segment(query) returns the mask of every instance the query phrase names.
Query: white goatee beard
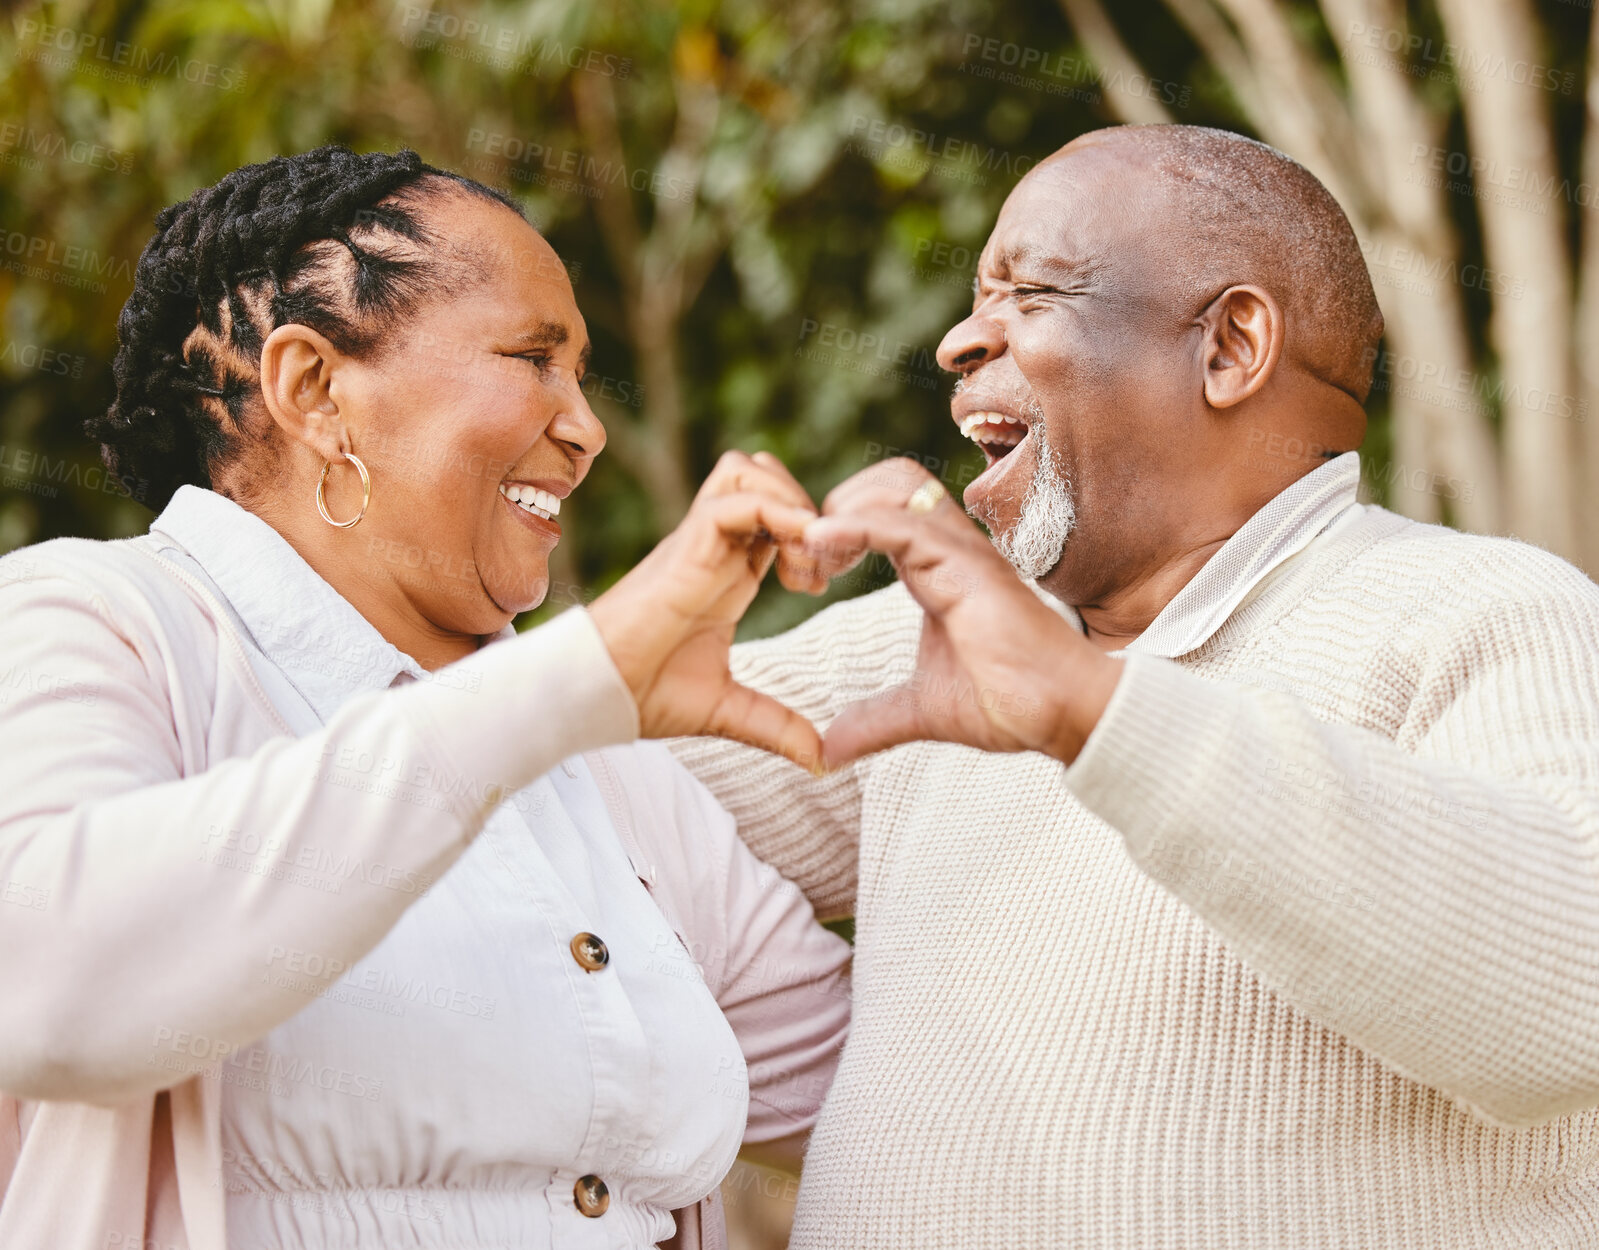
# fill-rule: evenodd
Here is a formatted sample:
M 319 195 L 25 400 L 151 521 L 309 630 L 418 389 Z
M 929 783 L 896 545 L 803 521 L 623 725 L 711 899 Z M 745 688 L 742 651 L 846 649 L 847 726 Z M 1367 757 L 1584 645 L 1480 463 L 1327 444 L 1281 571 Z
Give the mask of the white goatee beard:
M 1037 465 L 1022 506 L 1021 517 L 1009 533 L 998 532 L 991 514 L 979 517 L 989 526 L 995 547 L 1023 578 L 1037 580 L 1052 571 L 1061 559 L 1065 544 L 1075 524 L 1075 508 L 1070 492 L 1070 483 L 1055 464 L 1055 456 L 1045 437 L 1044 414 L 1036 403 L 1027 410 L 1030 426 L 1030 435 L 1037 443 Z

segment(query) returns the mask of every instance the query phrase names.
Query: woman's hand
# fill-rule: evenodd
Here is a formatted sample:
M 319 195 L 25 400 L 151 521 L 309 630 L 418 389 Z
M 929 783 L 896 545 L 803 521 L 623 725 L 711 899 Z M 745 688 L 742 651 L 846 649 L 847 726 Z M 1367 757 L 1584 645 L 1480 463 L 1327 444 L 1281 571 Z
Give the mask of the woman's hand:
M 685 519 L 642 561 L 588 609 L 638 705 L 642 737 L 712 734 L 766 748 L 814 770 L 820 766 L 821 738 L 811 723 L 773 699 L 737 684 L 729 670 L 729 652 L 735 628 L 775 558 L 782 583 L 789 589 L 819 593 L 827 584 L 801 546 L 804 527 L 818 515 L 808 495 L 772 454 L 726 452 L 699 491 Z

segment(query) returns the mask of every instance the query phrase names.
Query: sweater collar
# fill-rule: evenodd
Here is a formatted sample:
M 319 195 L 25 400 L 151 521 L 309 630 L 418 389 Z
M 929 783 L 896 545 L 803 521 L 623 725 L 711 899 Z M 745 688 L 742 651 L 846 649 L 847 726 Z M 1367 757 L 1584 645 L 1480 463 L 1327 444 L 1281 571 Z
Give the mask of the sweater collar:
M 237 503 L 210 490 L 184 484 L 150 527 L 175 543 L 196 562 L 264 654 L 283 672 L 325 721 L 351 696 L 411 679 L 426 680 L 430 675 L 411 657 L 396 648 L 305 561 L 273 527 Z
M 1256 588 L 1352 507 L 1356 507 L 1360 476 L 1358 452 L 1345 452 L 1302 477 L 1274 497 L 1235 532 L 1124 651 L 1173 659 L 1199 648 L 1212 637 Z

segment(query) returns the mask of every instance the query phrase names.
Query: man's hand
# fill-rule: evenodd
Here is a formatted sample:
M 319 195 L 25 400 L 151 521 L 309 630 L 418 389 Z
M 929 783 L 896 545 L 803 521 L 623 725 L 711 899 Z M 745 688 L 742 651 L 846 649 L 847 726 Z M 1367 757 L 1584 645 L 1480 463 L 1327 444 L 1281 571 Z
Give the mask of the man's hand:
M 827 585 L 814 560 L 802 551 L 803 527 L 818 515 L 808 495 L 773 455 L 726 453 L 698 492 L 686 518 L 642 561 L 588 609 L 638 705 L 642 737 L 712 734 L 759 746 L 813 769 L 820 767 L 820 737 L 811 723 L 773 699 L 736 683 L 729 672 L 729 651 L 735 628 L 775 558 L 781 583 L 790 589 L 817 593 Z
M 834 768 L 877 750 L 919 739 L 959 742 L 993 751 L 1039 750 L 1067 762 L 1075 758 L 1111 696 L 1122 664 L 1098 650 L 1038 598 L 947 494 L 928 513 L 909 513 L 905 506 L 919 486 L 935 479 L 913 460 L 885 461 L 845 481 L 827 497 L 823 516 L 805 527 L 806 548 L 829 578 L 854 565 L 869 548 L 888 555 L 905 587 L 925 611 L 916 672 L 908 682 L 843 709 L 824 736 L 823 759 Z

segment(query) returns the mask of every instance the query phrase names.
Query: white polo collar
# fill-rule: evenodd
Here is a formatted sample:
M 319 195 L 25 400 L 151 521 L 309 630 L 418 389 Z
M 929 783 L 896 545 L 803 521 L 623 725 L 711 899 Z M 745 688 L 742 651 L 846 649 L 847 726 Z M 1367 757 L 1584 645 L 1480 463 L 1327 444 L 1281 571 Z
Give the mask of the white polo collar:
M 1174 659 L 1190 652 L 1207 642 L 1261 583 L 1357 504 L 1360 473 L 1358 453 L 1347 451 L 1289 485 L 1244 523 L 1162 610 L 1145 631 L 1120 651 Z M 1074 608 L 1061 612 L 1081 632 L 1082 622 Z

